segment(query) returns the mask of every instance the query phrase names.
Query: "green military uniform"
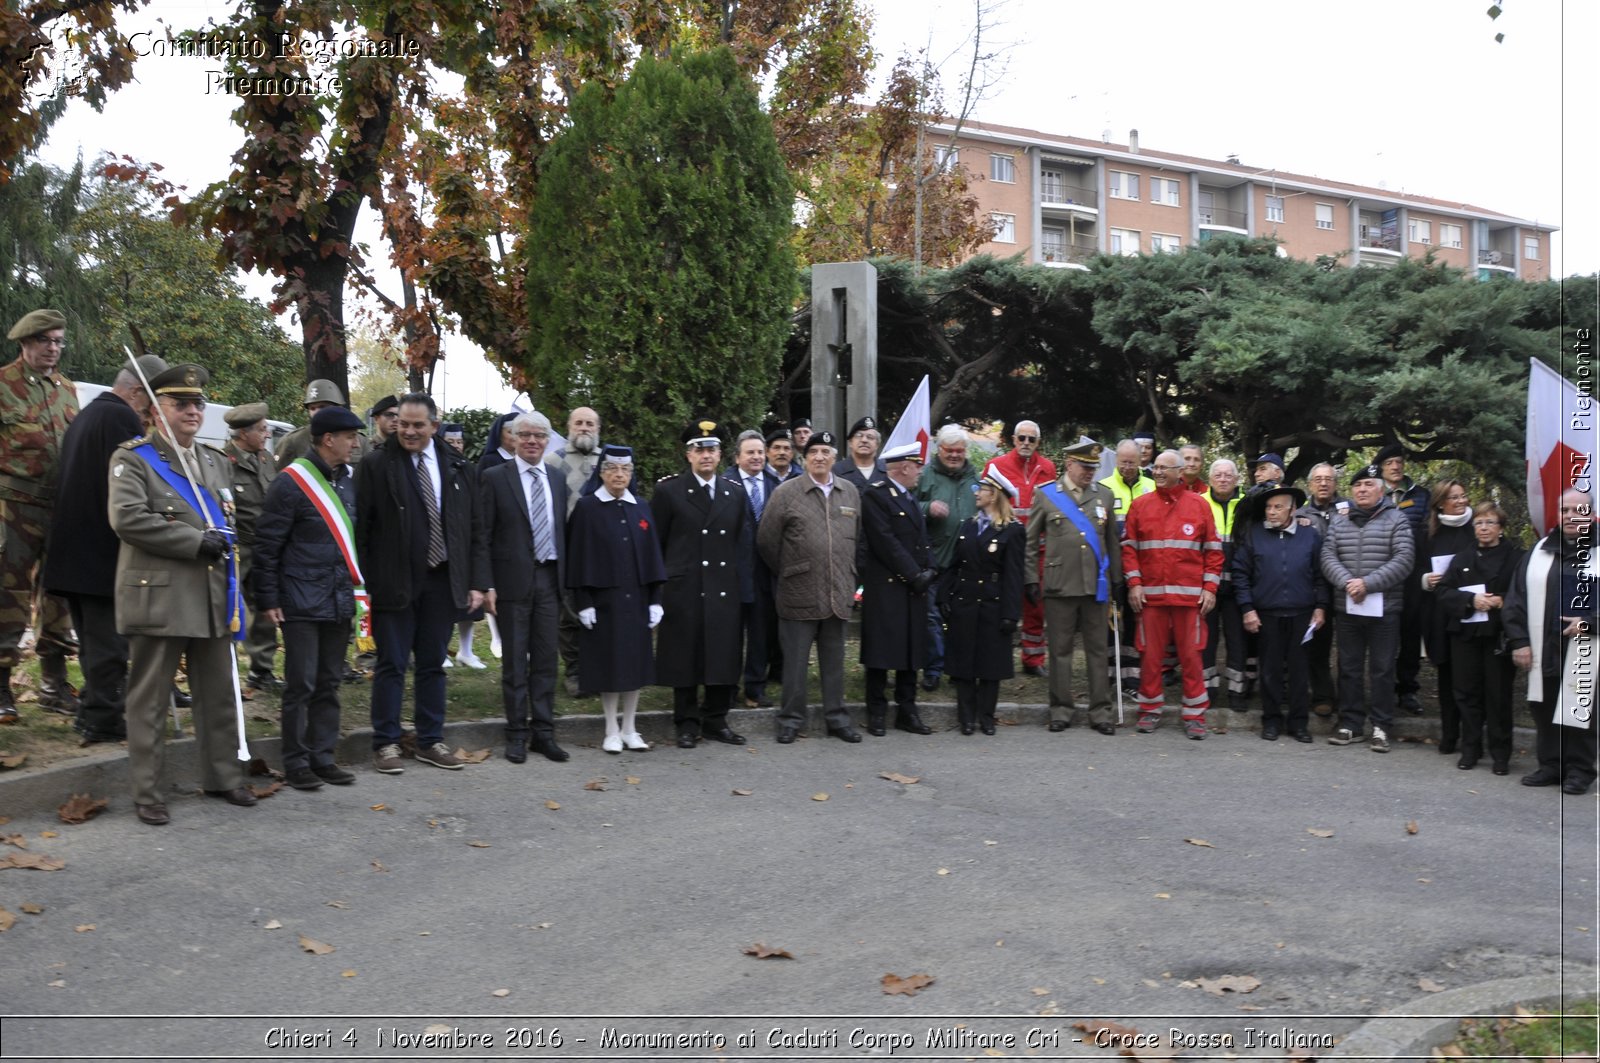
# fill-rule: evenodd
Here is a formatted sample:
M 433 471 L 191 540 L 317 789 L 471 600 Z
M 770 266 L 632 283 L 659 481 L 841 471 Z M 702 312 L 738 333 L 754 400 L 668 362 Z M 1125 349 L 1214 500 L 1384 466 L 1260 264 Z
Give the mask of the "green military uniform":
M 230 601 L 227 556 L 208 559 L 202 551 L 207 522 L 158 471 L 163 464 L 182 482 L 177 447 L 160 432 L 119 445 L 110 462 L 108 516 L 121 542 L 114 591 L 117 627 L 130 641 L 130 674 L 126 705 L 130 787 L 139 806 L 164 806 L 161 778 L 172 678 L 182 656 L 186 658 L 204 790 L 232 792 L 244 785 L 243 765 L 237 758 L 231 627 L 243 621 L 242 601 Z M 192 447 L 190 473 L 219 505 L 232 484 L 232 464 L 221 451 L 199 442 Z M 208 379 L 201 366 L 177 365 L 150 381 L 157 394 L 181 393 L 183 384 L 196 390 Z M 139 451 L 147 443 L 155 449 L 153 462 Z
M 9 684 L 9 670 L 18 663 L 21 637 L 32 621 L 35 598 L 40 606 L 36 645 L 39 656 L 55 663 L 64 681 L 63 655 L 75 648 L 68 609 L 58 597 L 44 594 L 37 580 L 49 526 L 62 436 L 80 408 L 73 384 L 60 373 L 35 371 L 20 357 L 0 370 L 0 668 Z M 55 311 L 35 311 L 13 327 L 10 338 L 19 339 L 65 325 L 65 318 Z
M 230 440 L 222 450 L 232 462 L 232 496 L 235 526 L 238 534 L 238 565 L 240 586 L 244 588 L 249 620 L 244 648 L 249 664 L 249 676 L 267 680 L 272 676 L 278 641 L 277 626 L 256 609 L 252 575 L 256 521 L 261 511 L 269 485 L 278 473 L 271 451 L 250 452 L 239 447 L 235 440 Z M 265 403 L 253 403 L 234 407 L 225 419 L 232 428 L 246 428 L 266 418 L 268 409 Z

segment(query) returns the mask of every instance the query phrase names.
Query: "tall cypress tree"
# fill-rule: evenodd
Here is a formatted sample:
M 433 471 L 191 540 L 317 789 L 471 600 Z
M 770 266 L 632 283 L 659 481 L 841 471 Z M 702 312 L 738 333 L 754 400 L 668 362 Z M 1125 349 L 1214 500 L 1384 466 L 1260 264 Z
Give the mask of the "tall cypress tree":
M 529 377 L 536 402 L 561 411 L 588 404 L 602 413 L 605 438 L 635 446 L 646 476 L 681 468 L 680 432 L 691 419 L 703 416 L 734 427 L 758 426 L 777 380 L 797 280 L 790 245 L 792 193 L 768 119 L 760 109 L 757 93 L 726 48 L 665 59 L 642 56 L 626 82 L 612 92 L 593 82 L 575 98 L 570 125 L 548 154 L 528 237 Z

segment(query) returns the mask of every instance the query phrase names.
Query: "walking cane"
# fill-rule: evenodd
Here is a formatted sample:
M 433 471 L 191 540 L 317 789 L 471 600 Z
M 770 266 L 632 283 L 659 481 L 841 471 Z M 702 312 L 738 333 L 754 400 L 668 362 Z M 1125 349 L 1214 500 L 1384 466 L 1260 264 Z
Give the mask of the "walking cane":
M 230 643 L 229 650 L 238 742 L 237 759 L 245 763 L 252 758 L 248 746 L 236 651 Z M 175 437 L 170 424 L 142 368 L 129 348 L 123 347 L 130 365 L 142 384 L 167 437 L 175 445 Z M 187 463 L 180 459 L 178 463 L 183 469 L 184 474 L 200 507 L 202 518 L 207 530 L 218 530 L 229 536 L 233 534 L 231 529 L 218 529 L 211 519 L 208 508 L 202 500 L 199 487 Z M 238 619 L 236 623 L 242 623 L 242 611 L 237 600 L 240 590 L 235 586 L 233 590 L 235 600 L 229 604 Z

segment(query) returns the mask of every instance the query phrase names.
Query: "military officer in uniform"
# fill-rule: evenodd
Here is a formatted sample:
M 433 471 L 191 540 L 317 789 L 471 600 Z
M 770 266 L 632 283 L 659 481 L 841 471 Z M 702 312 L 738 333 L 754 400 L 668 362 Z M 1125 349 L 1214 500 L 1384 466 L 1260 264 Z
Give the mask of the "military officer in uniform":
M 932 730 L 922 721 L 915 701 L 918 672 L 926 662 L 928 589 L 936 578 L 926 527 L 915 492 L 922 465 L 920 444 L 913 442 L 892 448 L 881 456 L 888 475 L 871 483 L 861 496 L 861 534 L 857 547 L 857 569 L 861 583 L 861 660 L 866 672 L 867 732 L 878 737 L 886 734 L 888 670 L 894 669 L 895 728 L 915 734 L 928 735 Z
M 256 522 L 261 512 L 268 487 L 278 473 L 272 454 L 265 448 L 271 429 L 267 421 L 268 407 L 261 401 L 233 407 L 223 418 L 231 430 L 231 439 L 222 449 L 232 462 L 232 497 L 238 549 L 238 567 L 250 614 L 245 649 L 250 664 L 246 682 L 254 690 L 280 690 L 284 682 L 272 673 L 277 649 L 277 626 L 255 609 L 256 597 L 252 578 Z
M 1082 436 L 1078 442 L 1064 451 L 1064 470 L 1057 482 L 1036 489 L 1027 524 L 1025 595 L 1030 602 L 1043 601 L 1049 654 L 1050 732 L 1061 732 L 1071 725 L 1075 705 L 1071 671 L 1075 639 L 1082 635 L 1088 675 L 1090 726 L 1106 736 L 1115 733 L 1107 650 L 1108 611 L 1122 577 L 1120 545 L 1117 532 L 1115 500 L 1108 489 L 1093 478 L 1103 452 L 1101 444 Z
M 749 549 L 749 507 L 743 491 L 717 474 L 721 453 L 721 427 L 714 421 L 701 418 L 683 432 L 688 470 L 659 482 L 650 502 L 668 576 L 660 598 L 666 622 L 658 627 L 656 651 L 656 684 L 674 688 L 674 715 L 678 748 L 691 749 L 703 738 L 740 746 L 746 739 L 729 728 L 727 718 L 734 691 L 743 677 L 742 606 L 754 599 Z M 700 685 L 705 687 L 703 704 L 696 701 Z
M 31 622 L 35 598 L 40 602 L 35 648 L 41 662 L 40 707 L 75 717 L 78 704 L 67 682 L 65 656 L 74 646 L 68 609 L 59 598 L 41 592 L 38 576 L 50 522 L 62 438 L 80 408 L 73 384 L 56 370 L 65 348 L 66 317 L 58 310 L 40 309 L 23 316 L 9 331 L 8 339 L 20 342 L 19 358 L 0 369 L 0 724 L 14 723 L 18 717 L 10 685 L 11 670 L 18 664 L 20 639 Z
M 126 705 L 130 784 L 138 818 L 151 826 L 169 823 L 161 779 L 172 678 L 181 657 L 186 657 L 204 792 L 239 806 L 255 805 L 257 798 L 244 781 L 243 765 L 238 758 L 232 678 L 233 637 L 245 621 L 224 497 L 232 482 L 232 464 L 221 451 L 195 440 L 203 420 L 208 372 L 197 364 L 178 364 L 149 380 L 159 408 L 151 435 L 121 444 L 110 462 L 108 511 L 112 527 L 120 540 L 114 599 L 118 629 L 128 637 L 131 659 Z
M 315 379 L 308 384 L 303 404 L 308 419 L 319 410 L 331 406 L 348 407 L 345 397 L 334 382 L 324 379 Z M 308 454 L 312 447 L 309 423 L 291 431 L 278 441 L 274 449 L 277 467 L 280 471 L 293 461 Z M 349 461 L 352 467 L 357 466 L 372 448 L 366 434 L 358 433 L 356 448 Z

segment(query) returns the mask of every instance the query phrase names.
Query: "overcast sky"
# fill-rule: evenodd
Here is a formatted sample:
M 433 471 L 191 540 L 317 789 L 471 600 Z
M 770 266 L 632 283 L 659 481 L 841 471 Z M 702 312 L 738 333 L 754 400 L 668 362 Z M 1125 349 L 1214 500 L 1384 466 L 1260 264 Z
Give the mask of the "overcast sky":
M 1600 36 L 1600 4 L 1590 0 L 1504 0 L 1505 13 L 1494 23 L 1484 13 L 1489 0 L 1229 0 L 1225 3 L 1164 0 L 1113 4 L 1098 0 L 983 0 L 995 8 L 993 38 L 1004 45 L 1004 75 L 973 113 L 977 119 L 1054 133 L 1124 142 L 1136 127 L 1143 147 L 1220 159 L 1236 153 L 1246 167 L 1314 175 L 1462 202 L 1556 227 L 1554 275 L 1587 274 L 1600 270 L 1600 225 L 1597 98 L 1589 49 Z M 193 190 L 225 177 L 238 134 L 227 120 L 232 100 L 211 85 L 205 60 L 152 56 L 138 61 L 135 83 L 113 96 L 103 115 L 75 103 L 42 153 L 48 161 L 68 165 L 79 150 L 90 161 L 107 151 L 165 164 L 168 178 Z M 975 0 L 867 0 L 877 14 L 873 37 L 882 71 L 903 51 L 923 48 L 945 64 L 947 101 L 954 101 L 974 19 Z M 464 340 L 447 339 L 442 404 L 503 406 L 511 396 Z M 227 17 L 229 5 L 195 0 L 160 0 L 125 26 L 130 33 Z M 365 238 L 382 254 L 370 225 Z

